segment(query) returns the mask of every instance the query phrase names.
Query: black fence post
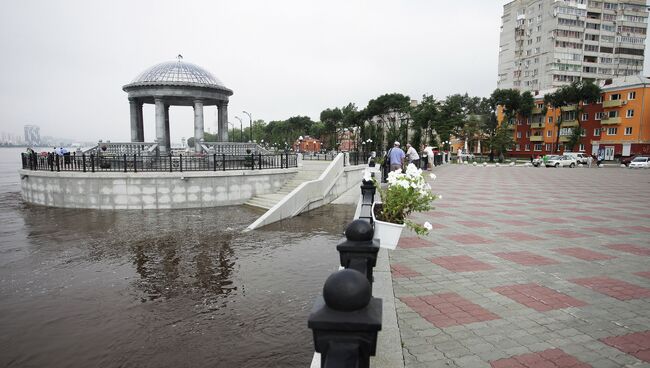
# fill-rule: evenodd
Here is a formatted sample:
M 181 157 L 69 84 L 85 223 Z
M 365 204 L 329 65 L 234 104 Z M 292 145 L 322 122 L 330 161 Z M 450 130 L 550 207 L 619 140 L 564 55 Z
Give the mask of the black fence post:
M 226 171 L 226 164 L 225 153 L 222 153 L 222 171 Z
M 169 172 L 172 172 L 172 155 L 170 151 L 169 156 Z
M 123 154 L 123 159 L 124 171 L 126 174 L 127 170 L 127 159 L 126 154 Z
M 374 231 L 372 225 L 366 221 L 359 219 L 350 223 L 345 231 L 345 235 L 346 239 L 336 246 L 340 254 L 340 263 L 343 268 L 350 268 L 359 271 L 367 277 L 369 283 L 372 285 L 373 279 L 373 269 L 376 265 L 377 257 L 380 248 L 379 244 L 379 240 L 373 240 Z
M 179 154 L 179 167 L 181 173 L 183 170 L 183 158 L 182 154 Z
M 59 155 L 57 154 L 55 154 L 56 158 L 56 166 L 57 172 L 60 172 L 60 162 Z
M 259 170 L 262 170 L 262 157 L 261 153 L 258 153 L 258 163 L 259 167 L 258 165 Z
M 86 172 L 87 171 L 86 166 L 86 157 L 84 152 L 82 155 L 82 162 L 83 168 L 83 172 Z
M 364 275 L 354 269 L 345 269 L 332 274 L 328 277 L 323 288 L 323 296 L 317 299 L 308 320 L 308 327 L 313 330 L 315 350 L 321 354 L 321 367 L 329 368 L 340 367 L 348 367 L 369 368 L 370 356 L 376 355 L 377 336 L 382 324 L 382 300 L 372 297 L 370 284 Z
M 94 158 L 94 154 L 92 154 L 90 155 L 91 163 L 91 170 L 94 174 L 95 170 L 95 165 Z
M 250 162 L 251 166 L 251 170 L 254 170 L 255 169 L 255 165 L 254 158 L 255 157 L 254 153 L 251 153 Z
M 137 172 L 137 156 L 135 153 L 133 156 L 133 164 L 134 172 Z
M 216 171 L 216 153 L 213 153 L 213 171 Z

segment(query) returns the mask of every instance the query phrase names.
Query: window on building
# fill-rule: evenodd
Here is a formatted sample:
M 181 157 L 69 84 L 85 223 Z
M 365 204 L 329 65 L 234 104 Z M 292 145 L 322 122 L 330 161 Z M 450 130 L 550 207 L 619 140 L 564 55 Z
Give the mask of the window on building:
M 633 92 L 629 92 L 628 95 L 628 100 L 634 100 L 636 96 L 636 92 L 634 90 Z
M 607 128 L 607 135 L 616 135 L 617 133 L 617 127 L 609 127 L 611 128 Z
M 530 151 L 530 144 L 525 144 L 525 151 Z
M 587 113 L 583 113 L 582 116 L 582 121 L 584 121 L 588 120 L 588 115 Z
M 580 136 L 582 137 L 586 137 L 586 130 L 585 128 L 581 128 L 581 132 Z
M 610 100 L 617 100 L 621 99 L 621 95 L 619 94 L 613 94 L 611 95 L 610 96 Z
M 553 123 L 553 117 L 549 117 L 548 119 L 548 123 Z
M 542 149 L 542 144 L 534 144 L 534 151 L 541 151 Z
M 552 148 L 551 144 L 546 143 L 548 144 L 545 145 L 545 150 L 550 152 Z
M 600 137 L 601 133 L 601 128 L 595 128 L 594 131 L 594 136 L 596 137 Z
M 518 139 L 522 137 L 522 136 L 521 132 L 517 132 L 517 135 L 516 135 Z
M 547 137 L 551 137 L 552 135 L 552 131 L 551 130 L 547 130 Z
M 596 103 L 598 104 L 602 104 L 603 99 L 601 95 L 597 100 Z
M 633 128 L 631 127 L 626 127 L 625 129 L 625 133 L 623 134 L 628 135 L 632 135 Z
M 579 151 L 585 151 L 585 147 L 584 144 L 580 143 L 582 144 L 579 144 Z
M 520 144 L 516 144 L 515 149 L 515 151 L 520 151 Z
M 629 118 L 633 117 L 634 115 L 634 110 L 632 109 L 628 109 L 626 113 L 626 117 Z
M 526 138 L 529 138 L 530 136 L 530 131 L 527 131 L 526 134 Z
M 616 110 L 612 110 L 614 111 L 609 111 L 608 113 L 608 117 L 611 118 L 615 118 L 619 116 L 619 112 Z
M 596 113 L 595 114 L 595 120 L 602 120 L 604 118 L 605 114 L 604 112 L 598 112 Z

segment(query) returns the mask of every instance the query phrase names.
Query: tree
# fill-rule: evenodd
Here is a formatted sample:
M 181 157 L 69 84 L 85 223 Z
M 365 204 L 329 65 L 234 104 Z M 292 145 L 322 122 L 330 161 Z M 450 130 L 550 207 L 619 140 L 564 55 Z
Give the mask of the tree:
M 562 107 L 575 106 L 574 110 L 563 112 L 561 111 L 556 121 L 557 133 L 555 147 L 557 153 L 559 150 L 559 142 L 561 125 L 565 118 L 569 120 L 576 120 L 579 132 L 581 128 L 581 117 L 584 103 L 594 103 L 600 98 L 602 91 L 599 86 L 590 81 L 573 81 L 570 85 L 566 85 L 559 88 L 554 92 L 544 96 L 544 103 L 553 108 L 562 110 Z
M 399 127 L 409 111 L 410 101 L 410 97 L 397 93 L 385 94 L 369 101 L 365 111 L 366 117 L 370 120 L 369 124 L 379 124 L 378 134 L 380 134 L 379 141 L 373 141 L 375 146 L 375 150 L 380 151 L 386 148 L 387 144 L 400 139 L 400 134 Z
M 504 125 L 506 124 L 501 124 L 496 130 L 494 135 L 488 138 L 488 145 L 492 151 L 497 153 L 499 157 L 499 162 L 503 162 L 504 158 L 504 152 L 509 149 L 514 145 L 514 141 L 513 136 L 509 129 Z
M 336 108 L 332 109 L 328 108 L 320 113 L 320 121 L 325 124 L 325 129 L 328 133 L 329 137 L 329 148 L 333 150 L 336 146 L 337 134 L 337 128 L 340 123 L 343 119 L 343 114 L 340 108 Z
M 566 141 L 566 146 L 570 148 L 571 152 L 575 148 L 576 144 L 577 146 L 580 141 L 582 136 L 582 133 L 584 129 L 580 127 L 575 127 L 577 128 L 573 128 L 567 142 Z

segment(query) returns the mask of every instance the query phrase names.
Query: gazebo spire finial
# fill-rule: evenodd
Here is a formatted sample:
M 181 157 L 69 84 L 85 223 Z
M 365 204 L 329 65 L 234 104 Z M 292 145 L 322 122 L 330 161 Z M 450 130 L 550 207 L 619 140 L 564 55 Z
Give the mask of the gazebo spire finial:
M 178 54 L 176 58 L 177 58 L 179 62 L 181 62 L 183 58 L 184 57 L 180 54 Z

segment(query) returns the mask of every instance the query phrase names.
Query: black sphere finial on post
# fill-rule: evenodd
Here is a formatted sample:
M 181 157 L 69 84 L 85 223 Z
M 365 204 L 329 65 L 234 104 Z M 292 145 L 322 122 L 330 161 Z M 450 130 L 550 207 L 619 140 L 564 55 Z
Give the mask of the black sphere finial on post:
M 345 231 L 345 236 L 348 241 L 371 241 L 374 234 L 374 230 L 372 226 L 368 222 L 358 219 L 351 222 L 347 227 Z
M 373 269 L 376 265 L 377 257 L 380 248 L 378 240 L 373 240 L 374 230 L 372 226 L 369 222 L 358 219 L 349 224 L 345 231 L 346 239 L 336 245 L 340 255 L 340 265 L 345 268 L 350 268 L 360 272 L 365 275 L 371 284 L 373 281 Z
M 372 296 L 370 284 L 364 275 L 355 270 L 349 269 L 344 269 L 330 275 L 326 281 L 323 288 L 323 297 L 327 306 L 338 311 L 353 311 L 361 309 L 367 306 Z

